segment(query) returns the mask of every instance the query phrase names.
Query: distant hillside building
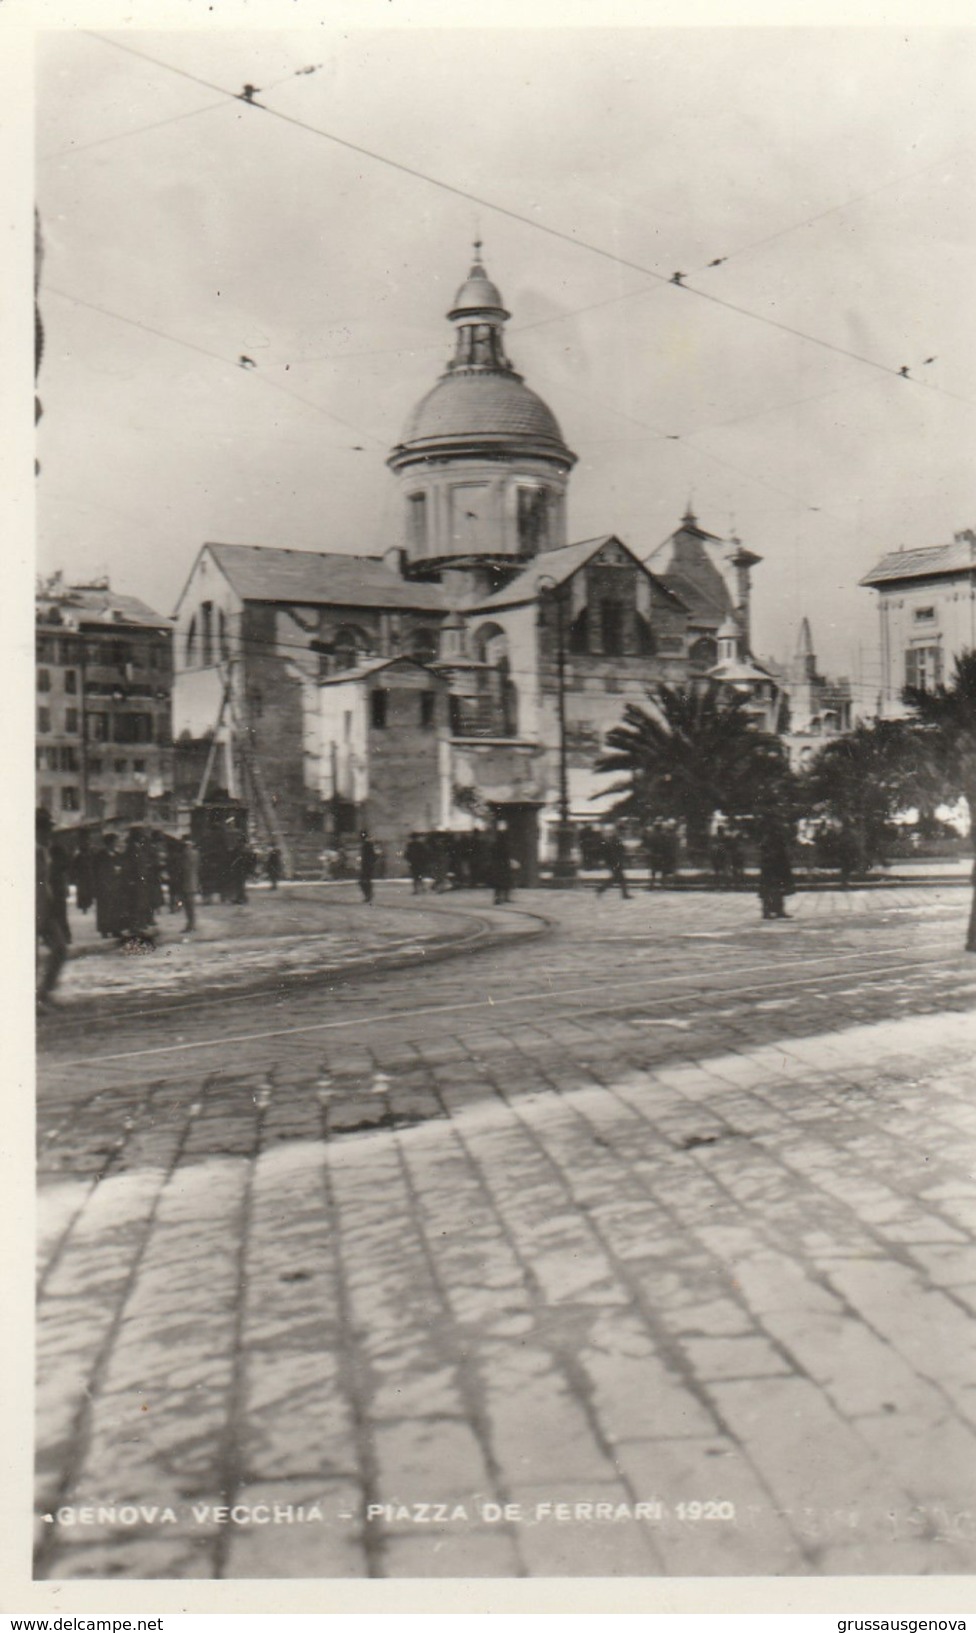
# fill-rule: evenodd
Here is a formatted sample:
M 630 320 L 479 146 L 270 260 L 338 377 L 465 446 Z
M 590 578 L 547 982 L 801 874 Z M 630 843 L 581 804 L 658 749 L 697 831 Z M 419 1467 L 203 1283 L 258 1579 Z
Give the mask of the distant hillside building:
M 156 815 L 161 820 L 169 818 L 172 781 L 171 719 L 172 663 L 172 623 L 134 597 L 113 593 L 107 579 L 89 585 L 67 586 L 57 574 L 38 589 L 36 600 L 36 798 L 60 826 L 72 826 L 88 820 L 141 820 Z
M 886 555 L 860 582 L 878 591 L 881 632 L 882 687 L 878 712 L 884 716 L 897 716 L 906 713 L 900 697 L 905 686 L 929 689 L 950 678 L 955 659 L 966 650 L 976 651 L 976 531 L 968 529 L 956 533 L 951 544 L 901 550 Z
M 504 327 L 509 315 L 476 250 L 475 260 L 447 315 L 455 333 L 453 358 L 410 417 L 387 462 L 399 486 L 399 535 L 384 555 L 328 554 L 251 545 L 208 544 L 201 550 L 176 609 L 174 714 L 180 794 L 191 796 L 203 753 L 216 746 L 215 777 L 254 807 L 294 868 L 308 867 L 326 842 L 366 826 L 389 849 L 401 848 L 412 829 L 468 825 L 472 803 L 506 818 L 525 879 L 533 876 L 541 836 L 548 851 L 558 813 L 561 747 L 564 741 L 570 817 L 591 823 L 600 809 L 593 763 L 628 699 L 642 700 L 650 683 L 714 675 L 747 695 L 760 724 L 774 723 L 778 685 L 749 653 L 750 573 L 759 557 L 700 528 L 692 513 L 647 561 L 614 534 L 568 543 L 567 486 L 575 459 L 551 410 L 524 382 L 507 357 Z

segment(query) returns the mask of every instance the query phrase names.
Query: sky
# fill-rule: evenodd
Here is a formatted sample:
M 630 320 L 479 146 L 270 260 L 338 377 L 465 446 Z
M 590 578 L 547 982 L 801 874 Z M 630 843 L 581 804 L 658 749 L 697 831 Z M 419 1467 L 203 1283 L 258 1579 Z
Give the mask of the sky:
M 704 528 L 737 535 L 764 559 L 754 574 L 753 646 L 759 656 L 787 656 L 806 614 L 823 669 L 852 676 L 861 706 L 870 707 L 880 676 L 875 596 L 857 581 L 886 551 L 945 542 L 975 522 L 976 334 L 973 281 L 976 31 L 902 28 L 439 28 L 50 33 L 37 37 L 36 187 L 44 237 L 41 301 L 45 332 L 37 498 L 39 566 L 80 582 L 107 571 L 114 587 L 170 612 L 201 543 L 214 540 L 379 554 L 397 539 L 396 485 L 383 460 L 451 353 L 447 312 L 478 235 L 511 314 L 507 350 L 528 384 L 547 400 L 579 460 L 570 482 L 570 538 L 614 532 L 643 557 L 673 530 L 690 501 Z M 261 109 L 233 97 L 246 83 L 260 88 Z

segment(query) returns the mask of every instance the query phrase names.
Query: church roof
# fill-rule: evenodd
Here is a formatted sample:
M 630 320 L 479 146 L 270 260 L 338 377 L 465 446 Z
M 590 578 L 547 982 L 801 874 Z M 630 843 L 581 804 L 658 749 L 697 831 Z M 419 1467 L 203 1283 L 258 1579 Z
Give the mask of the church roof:
M 445 610 L 447 603 L 440 586 L 403 579 L 377 558 L 347 554 L 306 551 L 259 545 L 208 543 L 207 548 L 237 593 L 243 600 L 439 611 Z
M 663 582 L 687 606 L 693 624 L 719 627 L 728 616 L 730 603 L 721 604 L 715 597 L 709 595 L 698 583 L 679 571 L 669 569 L 657 575 L 659 582 Z
M 615 535 L 604 535 L 597 538 L 581 541 L 543 552 L 537 557 L 506 586 L 467 611 L 481 613 L 532 602 L 538 598 L 541 585 L 548 579 L 557 585 L 565 582 L 601 548 L 612 542 L 633 554 Z M 634 563 L 643 569 L 654 582 L 675 600 L 681 600 L 661 578 L 654 574 L 634 555 Z
M 859 582 L 864 586 L 880 585 L 905 579 L 936 576 L 962 570 L 972 570 L 976 565 L 976 536 L 967 531 L 957 534 L 951 544 L 917 548 L 889 553 Z
M 554 452 L 568 453 L 556 418 L 546 404 L 512 371 L 485 371 L 446 374 L 411 412 L 400 445 L 461 438 L 496 439 L 503 442 L 515 437 L 527 437 L 552 444 Z

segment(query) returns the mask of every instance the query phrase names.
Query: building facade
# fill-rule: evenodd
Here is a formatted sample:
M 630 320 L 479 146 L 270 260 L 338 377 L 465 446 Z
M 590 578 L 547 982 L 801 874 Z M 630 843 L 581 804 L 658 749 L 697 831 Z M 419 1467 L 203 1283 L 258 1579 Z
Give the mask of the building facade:
M 882 689 L 877 712 L 883 717 L 897 717 L 907 712 L 900 696 L 906 686 L 928 689 L 951 677 L 955 659 L 965 651 L 976 651 L 976 531 L 968 529 L 956 533 L 951 544 L 896 551 L 887 555 L 860 583 L 877 591 L 881 632 Z
M 653 682 L 714 676 L 748 696 L 759 724 L 773 723 L 779 688 L 749 652 L 750 574 L 759 559 L 740 543 L 705 532 L 692 514 L 647 558 L 614 534 L 568 543 L 568 483 L 576 460 L 551 409 L 527 385 L 508 357 L 505 328 L 509 315 L 476 247 L 475 260 L 449 311 L 454 350 L 440 378 L 415 408 L 387 461 L 398 489 L 399 526 L 384 555 L 335 554 L 215 543 L 202 548 L 176 610 L 174 715 L 178 794 L 197 798 L 212 775 L 230 793 L 244 797 L 296 872 L 312 866 L 325 841 L 364 827 L 395 851 L 414 828 L 467 826 L 474 808 L 505 816 L 524 874 L 530 875 L 541 843 L 549 851 L 563 804 L 574 821 L 593 822 L 606 784 L 593 770 L 607 731 Z
M 60 826 L 75 826 L 86 821 L 170 819 L 172 777 L 171 698 L 173 674 L 172 623 L 135 598 L 112 592 L 107 579 L 91 585 L 69 586 L 57 576 L 40 587 L 36 599 L 36 799 Z

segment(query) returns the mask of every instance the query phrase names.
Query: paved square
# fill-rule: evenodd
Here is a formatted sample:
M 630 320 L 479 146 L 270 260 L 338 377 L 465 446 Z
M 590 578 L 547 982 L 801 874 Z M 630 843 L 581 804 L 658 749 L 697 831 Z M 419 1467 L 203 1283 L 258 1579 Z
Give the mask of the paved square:
M 77 1025 L 67 1004 L 42 1040 L 37 1574 L 50 1578 L 964 1573 L 976 1565 L 976 1387 L 972 1319 L 976 1306 L 975 961 L 959 951 L 966 893 L 932 888 L 799 896 L 793 923 L 762 926 L 751 896 L 644 892 L 629 903 L 581 892 L 519 899 L 504 947 L 313 989 Z M 520 910 L 550 919 L 548 935 L 517 935 Z M 482 903 L 457 895 L 448 909 L 490 919 Z

